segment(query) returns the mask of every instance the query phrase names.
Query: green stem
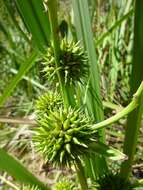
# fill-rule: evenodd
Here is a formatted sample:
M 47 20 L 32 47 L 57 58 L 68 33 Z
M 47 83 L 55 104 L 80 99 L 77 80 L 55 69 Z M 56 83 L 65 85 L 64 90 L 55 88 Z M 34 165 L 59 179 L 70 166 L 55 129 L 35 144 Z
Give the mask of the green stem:
M 140 98 L 142 94 L 143 90 L 143 82 L 142 82 L 139 87 L 137 91 L 133 96 L 132 100 L 128 106 L 126 107 L 121 111 L 115 115 L 107 119 L 92 126 L 92 129 L 96 130 L 101 129 L 113 123 L 114 123 L 123 117 L 127 115 L 131 112 L 136 108 L 137 108 L 140 102 Z
M 82 190 L 88 190 L 87 180 L 84 174 L 84 170 L 82 166 L 81 161 L 77 158 L 76 160 L 75 167 L 78 177 L 81 187 Z
M 136 109 L 130 114 L 129 114 L 127 122 L 126 135 L 125 133 L 124 147 L 123 149 L 125 154 L 129 157 L 128 158 L 126 161 L 124 161 L 121 167 L 121 177 L 125 178 L 126 179 L 128 178 L 131 171 L 131 169 L 135 153 L 136 149 L 137 142 L 138 138 L 139 131 L 141 124 L 141 118 L 143 110 L 143 92 L 139 100 L 140 107 L 139 105 L 137 109 Z
M 142 64 L 143 56 L 143 11 L 142 13 L 143 1 L 141 0 L 136 0 L 135 3 L 135 8 L 134 27 L 134 40 L 133 55 L 132 70 L 130 86 L 131 88 L 131 95 L 135 92 L 138 87 L 143 80 L 143 62 Z M 131 168 L 133 163 L 134 155 L 135 155 L 138 138 L 138 136 L 141 125 L 143 110 L 143 91 L 140 96 L 138 108 L 134 110 L 131 114 L 129 114 L 127 121 L 127 125 L 125 135 L 124 145 L 123 149 L 125 154 L 128 156 L 128 160 L 124 161 L 121 167 L 121 177 L 122 177 L 126 180 L 127 180 L 131 171 Z
M 50 23 L 51 27 L 52 35 L 53 44 L 55 59 L 56 63 L 56 67 L 59 68 L 60 66 L 60 61 L 59 63 L 60 55 L 60 45 L 59 32 L 58 19 L 57 14 L 58 10 L 57 5 L 57 1 L 55 0 L 48 0 L 48 10 Z M 64 81 L 63 75 L 61 71 L 57 69 L 57 74 L 58 76 L 61 89 L 64 102 L 64 104 L 67 108 L 70 104 L 70 106 L 74 106 L 75 104 L 74 96 L 73 91 L 73 87 L 71 86 L 66 85 Z

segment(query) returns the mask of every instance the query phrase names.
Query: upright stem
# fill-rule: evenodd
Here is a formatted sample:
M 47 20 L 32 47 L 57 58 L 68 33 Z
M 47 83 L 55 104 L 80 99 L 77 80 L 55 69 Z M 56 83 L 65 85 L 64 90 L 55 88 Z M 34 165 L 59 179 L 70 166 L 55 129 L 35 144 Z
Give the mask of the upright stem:
M 132 66 L 133 64 L 131 79 L 131 95 L 135 92 L 138 87 L 143 79 L 143 62 L 142 64 L 143 56 L 143 14 L 142 10 L 143 6 L 143 1 L 141 0 L 136 0 L 135 7 L 135 13 L 134 38 L 134 42 L 133 57 L 133 61 Z M 128 156 L 128 160 L 124 161 L 121 167 L 121 176 L 126 180 L 129 176 L 135 153 L 137 144 L 139 130 L 141 126 L 141 121 L 143 110 L 143 93 L 142 93 L 139 100 L 139 106 L 133 112 L 129 114 L 127 121 L 127 126 L 125 135 L 124 148 L 124 153 Z
M 50 23 L 52 34 L 53 45 L 55 58 L 57 68 L 60 67 L 60 61 L 59 63 L 60 55 L 60 44 L 59 33 L 59 29 L 57 13 L 58 12 L 57 5 L 57 1 L 55 0 L 48 0 L 48 10 Z M 57 69 L 58 70 L 57 73 L 58 76 L 61 89 L 64 102 L 64 104 L 67 108 L 70 104 L 70 106 L 74 106 L 75 105 L 74 94 L 72 85 L 66 85 L 64 80 L 62 72 Z
M 141 119 L 143 108 L 143 92 L 141 96 L 139 102 L 140 106 L 137 107 L 134 111 L 129 114 L 127 122 L 127 126 L 126 131 L 124 145 L 124 153 L 128 156 L 128 160 L 124 161 L 121 167 L 121 177 L 128 179 L 126 178 L 128 178 L 131 171 L 131 169 L 135 153 L 137 144 L 138 137 L 140 126 L 141 128 Z
M 87 180 L 84 174 L 84 170 L 82 166 L 81 161 L 78 159 L 76 159 L 75 167 L 79 180 L 81 187 L 82 190 L 88 190 Z

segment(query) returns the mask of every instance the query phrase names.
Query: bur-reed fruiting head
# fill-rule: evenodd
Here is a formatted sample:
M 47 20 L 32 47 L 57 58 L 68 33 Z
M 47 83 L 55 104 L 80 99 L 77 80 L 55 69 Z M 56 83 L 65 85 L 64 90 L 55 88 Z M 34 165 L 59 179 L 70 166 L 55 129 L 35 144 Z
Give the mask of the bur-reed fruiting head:
M 52 111 L 51 110 L 48 114 L 44 114 L 43 116 L 38 117 L 38 123 L 39 127 L 36 128 L 36 133 L 34 137 L 34 139 L 36 146 L 40 152 L 42 152 L 46 160 L 50 161 L 53 165 L 58 166 L 69 166 L 77 159 L 86 154 L 89 152 L 89 147 L 88 145 L 94 141 L 95 141 L 95 135 L 92 134 L 91 126 L 91 122 L 80 109 L 72 109 L 70 106 L 67 110 L 62 108 Z
M 55 190 L 76 190 L 74 183 L 69 179 L 68 179 L 64 177 L 56 183 L 54 187 Z
M 57 93 L 55 92 L 49 91 L 45 93 L 39 97 L 36 101 L 35 109 L 36 111 L 37 116 L 38 114 L 42 114 L 43 116 L 43 114 L 48 112 L 49 111 L 53 111 L 51 110 L 58 109 L 62 104 L 62 100 L 61 96 Z
M 53 80 L 57 78 L 56 71 L 60 71 L 65 83 L 74 83 L 78 81 L 80 82 L 84 82 L 84 81 L 88 76 L 88 70 L 89 70 L 87 62 L 88 60 L 87 55 L 82 47 L 77 43 L 72 42 L 68 43 L 66 40 L 62 40 L 60 46 L 60 50 L 59 65 L 57 69 L 56 64 L 53 47 L 48 48 L 48 50 L 43 63 L 45 67 L 44 70 L 47 76 L 51 77 L 52 79 Z

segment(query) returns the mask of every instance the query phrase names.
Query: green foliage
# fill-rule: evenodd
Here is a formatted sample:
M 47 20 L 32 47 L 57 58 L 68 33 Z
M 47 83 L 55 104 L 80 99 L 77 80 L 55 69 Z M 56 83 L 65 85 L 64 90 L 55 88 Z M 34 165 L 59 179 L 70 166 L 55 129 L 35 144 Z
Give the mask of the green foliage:
M 0 169 L 1 171 L 5 171 L 7 172 L 14 177 L 15 177 L 15 179 L 23 183 L 27 183 L 33 185 L 35 185 L 44 190 L 49 190 L 49 188 L 47 187 L 40 181 L 29 171 L 18 161 L 10 155 L 7 152 L 0 148 Z
M 82 82 L 86 79 L 88 75 L 87 56 L 83 49 L 80 47 L 79 43 L 70 42 L 70 43 L 65 40 L 62 40 L 60 44 L 60 47 L 59 64 L 60 65 L 57 69 L 56 67 L 54 53 L 54 51 L 52 47 L 48 48 L 47 53 L 47 54 L 45 57 L 45 62 L 43 63 L 45 67 L 44 70 L 45 71 L 47 76 L 52 78 L 52 81 L 54 77 L 55 79 L 56 70 L 60 70 L 63 76 L 65 83 L 73 83 L 78 82 L 76 81 Z
M 22 64 L 19 70 L 19 71 L 15 77 L 13 77 L 13 78 L 9 84 L 5 89 L 2 95 L 1 97 L 0 95 L 0 105 L 3 105 L 8 98 L 15 88 L 16 86 L 22 78 L 26 72 L 30 69 L 35 62 L 38 56 L 38 53 L 37 52 L 33 52 L 31 56 Z
M 102 101 L 100 85 L 100 75 L 97 63 L 96 50 L 95 52 L 94 40 L 91 23 L 90 16 L 88 1 L 89 0 L 85 0 L 83 4 L 83 0 L 72 0 L 73 5 L 74 19 L 74 23 L 76 31 L 77 39 L 82 42 L 82 43 L 84 47 L 87 52 L 89 60 L 88 59 L 89 71 L 90 75 L 89 76 L 88 85 L 87 87 L 83 86 L 84 91 L 82 91 L 82 94 L 84 94 L 85 88 L 87 88 L 87 94 L 85 102 L 89 114 L 93 119 L 94 121 L 98 122 L 104 119 L 104 115 L 102 105 Z M 86 169 L 87 172 L 90 177 L 95 179 L 98 175 L 100 173 L 102 173 L 108 170 L 107 164 L 105 159 L 100 157 L 98 160 L 98 155 L 93 155 L 91 159 L 86 160 L 85 162 L 87 166 Z M 105 135 L 104 130 L 99 130 L 99 140 L 103 143 L 105 139 Z
M 50 32 L 51 34 L 50 28 L 48 16 L 47 11 L 46 11 L 42 0 L 35 1 L 33 0 L 29 1 L 29 0 L 22 1 L 20 0 L 16 0 L 16 4 L 21 16 L 25 23 L 27 27 L 28 31 L 30 31 L 34 40 L 34 42 L 39 50 L 44 51 L 45 51 L 45 49 L 48 45 L 50 37 Z

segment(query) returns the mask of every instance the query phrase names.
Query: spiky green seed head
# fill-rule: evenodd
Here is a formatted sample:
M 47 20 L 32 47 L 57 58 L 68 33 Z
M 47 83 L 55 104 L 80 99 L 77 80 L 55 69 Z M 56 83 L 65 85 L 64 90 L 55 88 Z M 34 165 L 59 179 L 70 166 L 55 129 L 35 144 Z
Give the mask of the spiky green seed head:
M 70 107 L 67 109 L 62 109 L 51 111 L 48 115 L 44 115 L 40 118 L 38 120 L 39 127 L 37 127 L 35 136 L 34 137 L 35 144 L 39 151 L 42 152 L 46 160 L 50 161 L 53 165 L 61 167 L 62 166 L 70 166 L 75 160 L 81 156 L 85 155 L 89 150 L 90 152 L 88 145 L 94 141 L 95 141 L 95 138 L 92 132 L 91 127 L 91 122 L 80 109 L 73 109 Z
M 40 96 L 36 102 L 35 111 L 37 115 L 41 113 L 42 114 L 47 113 L 51 110 L 58 109 L 62 104 L 62 100 L 60 95 L 54 92 L 50 91 L 48 91 L 48 92 Z
M 65 178 L 63 178 L 55 184 L 54 189 L 57 190 L 76 190 L 75 187 L 75 186 L 72 181 L 64 177 Z
M 28 186 L 25 185 L 24 184 L 20 190 L 42 190 L 37 187 L 35 186 L 26 185 Z
M 97 181 L 98 185 L 97 190 L 130 190 L 131 188 L 131 183 L 129 181 L 125 181 L 118 173 L 116 174 L 111 173 L 103 176 Z
M 89 70 L 87 62 L 88 60 L 87 56 L 83 49 L 83 48 L 80 47 L 79 43 L 75 43 L 73 42 L 69 43 L 64 40 L 62 40 L 60 46 L 60 64 L 59 68 L 56 68 L 56 66 L 53 48 L 48 48 L 47 54 L 45 57 L 45 61 L 43 62 L 44 66 L 45 66 L 44 71 L 46 74 L 46 75 L 50 76 L 52 80 L 56 79 L 56 72 L 58 69 L 61 73 L 64 79 L 65 83 L 73 83 L 78 81 L 80 82 L 84 82 L 84 81 L 88 76 L 88 72 Z

